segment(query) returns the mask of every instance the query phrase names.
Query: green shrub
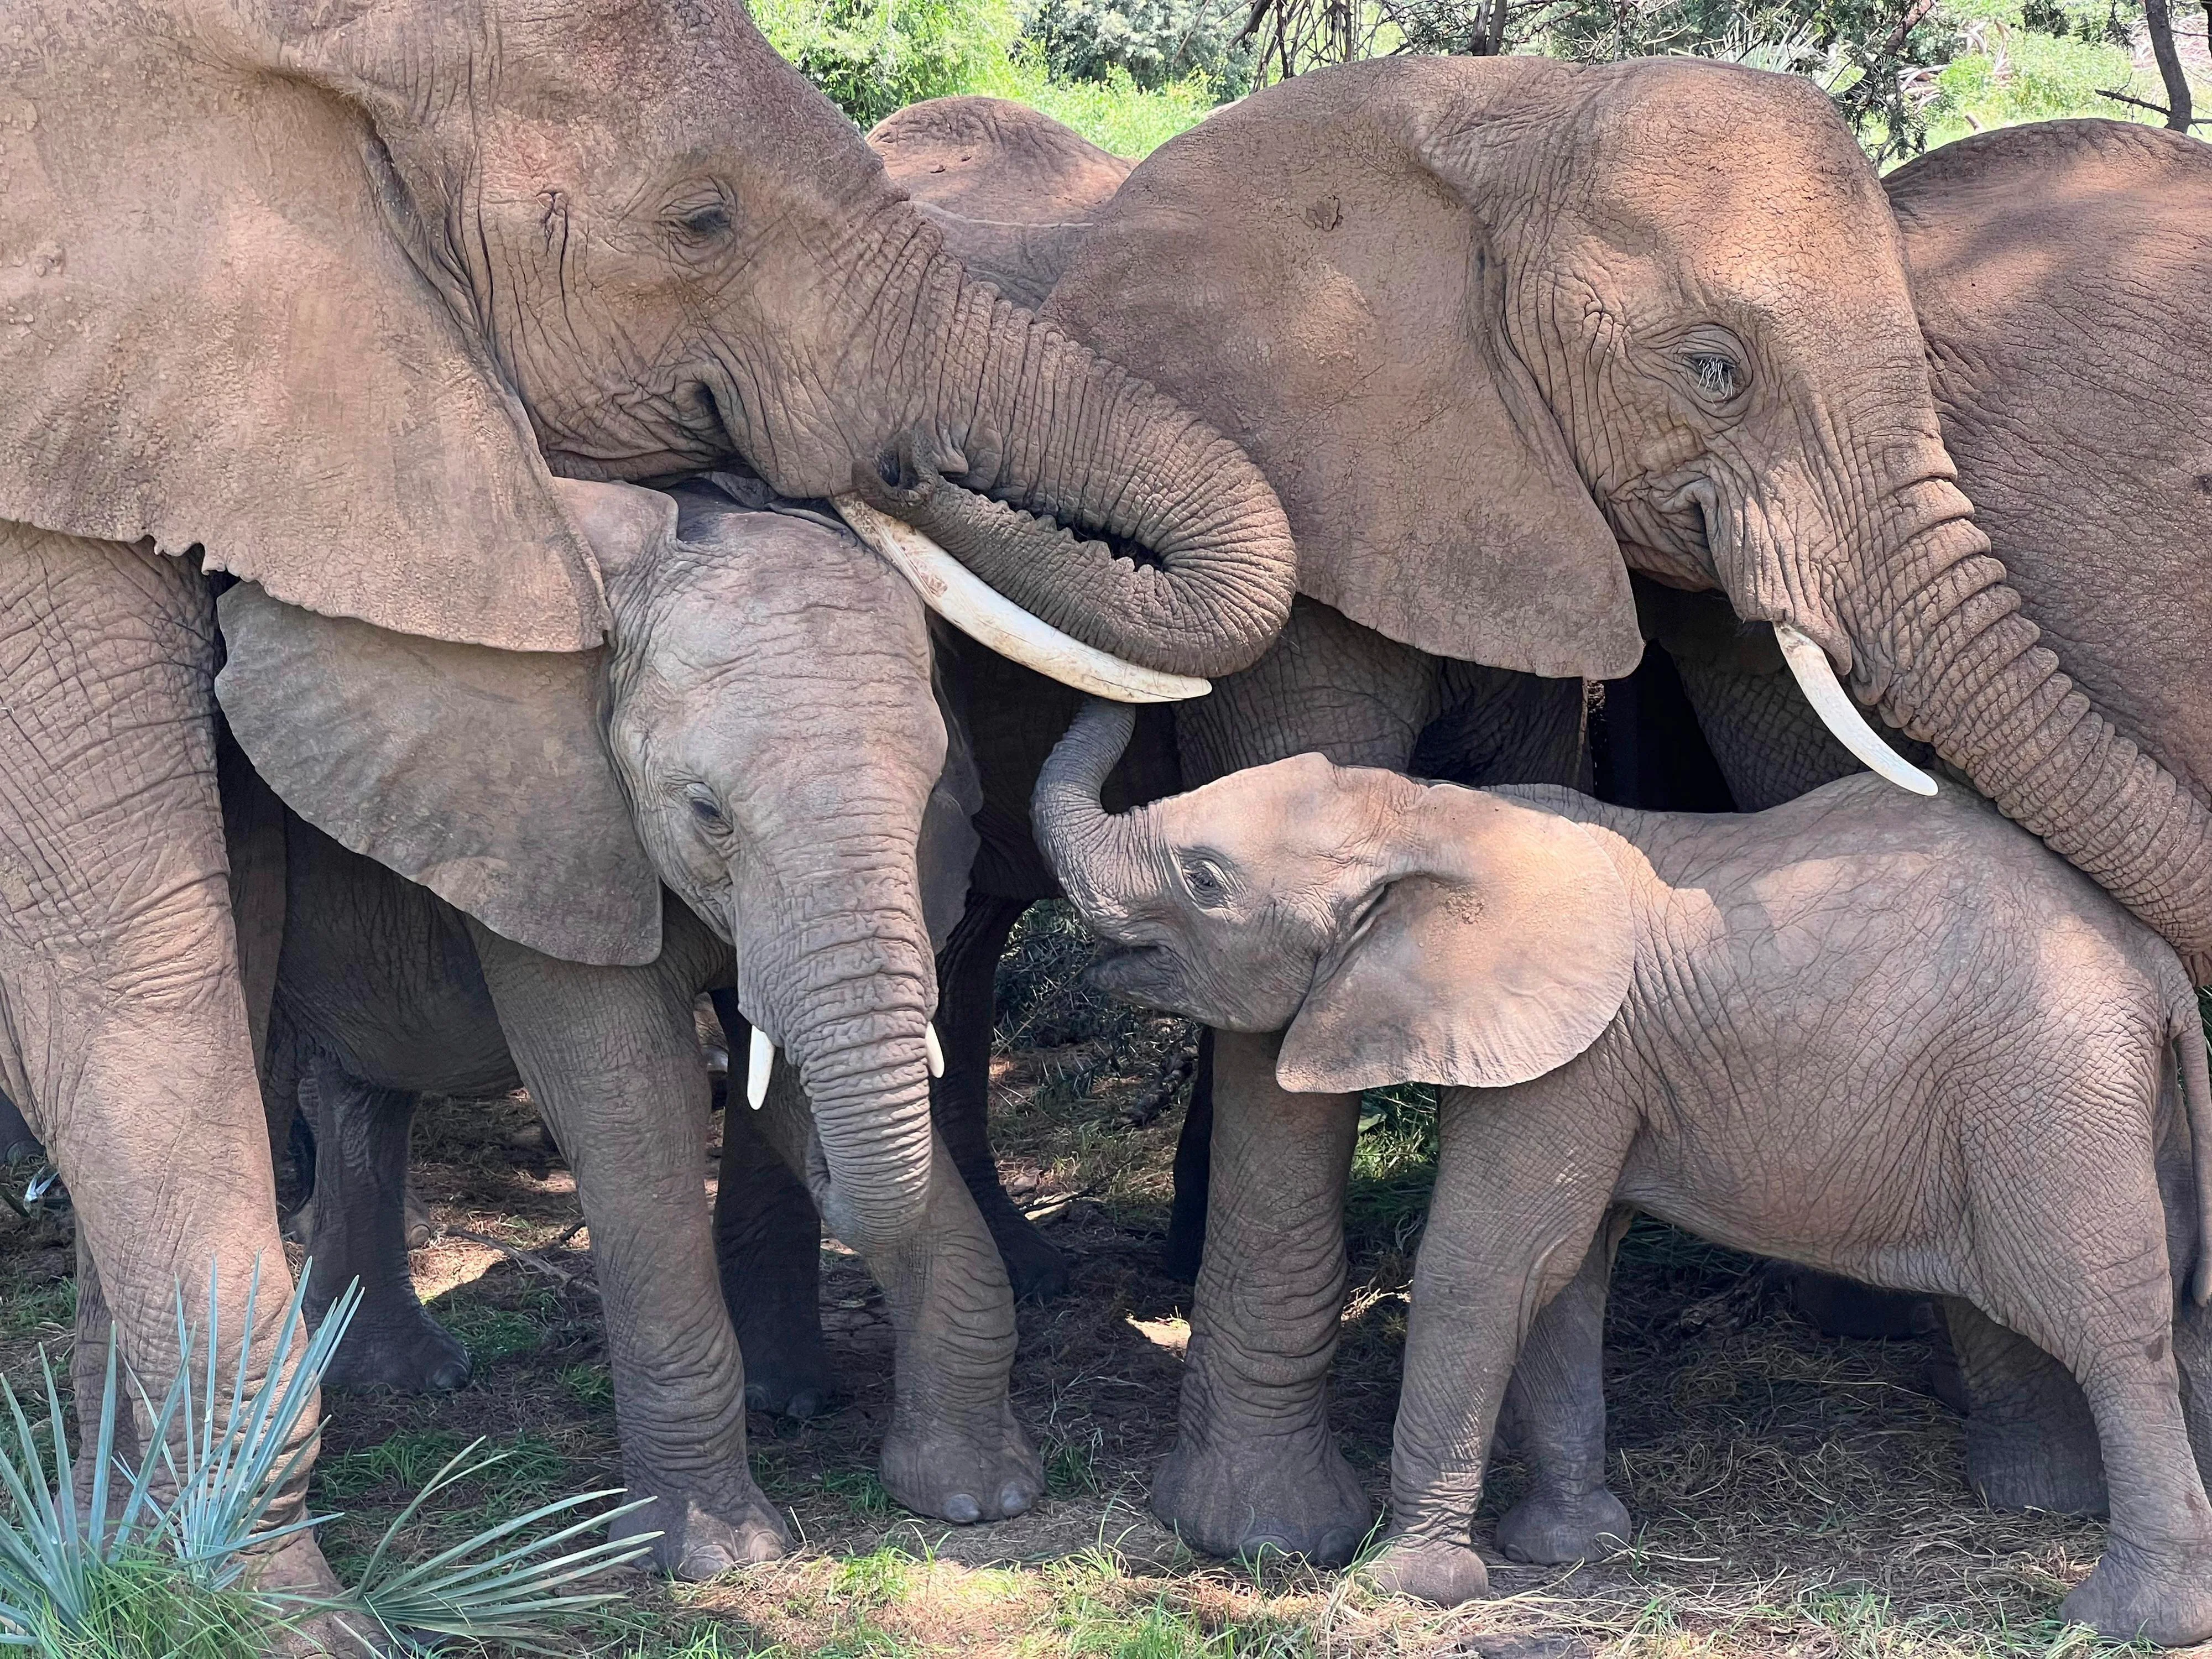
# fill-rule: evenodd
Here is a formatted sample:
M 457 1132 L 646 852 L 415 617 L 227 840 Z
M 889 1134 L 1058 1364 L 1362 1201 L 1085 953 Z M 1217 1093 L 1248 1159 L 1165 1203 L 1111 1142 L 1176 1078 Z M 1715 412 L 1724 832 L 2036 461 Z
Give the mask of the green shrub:
M 1009 0 L 759 0 L 754 17 L 772 45 L 864 129 L 908 103 L 981 89 L 1004 72 L 1016 47 L 1019 25 Z
M 1238 39 L 1249 11 L 1248 0 L 1042 0 L 1028 19 L 1024 35 L 1036 46 L 1049 79 L 1059 82 L 1105 82 L 1118 70 L 1135 89 L 1152 93 L 1196 77 L 1213 88 L 1238 94 L 1249 88 L 1254 53 L 1251 45 Z

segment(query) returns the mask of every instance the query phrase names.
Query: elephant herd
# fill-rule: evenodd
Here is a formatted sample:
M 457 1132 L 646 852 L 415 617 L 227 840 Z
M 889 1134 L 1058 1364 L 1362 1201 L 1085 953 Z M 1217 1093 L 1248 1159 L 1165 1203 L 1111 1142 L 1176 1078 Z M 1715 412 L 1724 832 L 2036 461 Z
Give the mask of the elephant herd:
M 1101 979 L 1213 1024 L 1182 1152 L 1177 1242 L 1197 1273 L 1177 1437 L 1152 1504 L 1197 1547 L 1349 1559 L 1376 1518 L 1326 1422 L 1358 1088 L 1409 1079 L 1452 1085 L 1401 1409 L 1386 1581 L 1448 1601 L 1480 1589 L 1466 1524 L 1495 1420 L 1545 1449 L 1535 1492 L 1499 1535 L 1528 1559 L 1569 1559 L 1621 1533 L 1591 1381 L 1617 1199 L 1813 1265 L 1943 1297 L 1970 1401 L 1969 1474 L 1991 1503 L 2112 1511 L 2113 1547 L 2071 1610 L 2114 1635 L 2212 1635 L 2197 1400 L 2203 1064 L 2189 986 L 2212 975 L 2212 586 L 2197 568 L 2212 528 L 2212 158 L 2185 137 L 2106 120 L 1982 134 L 1880 179 L 1808 82 L 1706 62 L 1401 58 L 1313 72 L 1227 106 L 1133 167 L 1020 107 L 975 98 L 916 105 L 862 139 L 727 1 L 32 0 L 0 15 L 0 1079 L 67 1180 L 78 1212 L 81 1331 L 108 1319 L 142 1375 L 175 1366 L 174 1286 L 281 1271 L 272 1152 L 304 1114 L 316 1139 L 313 1306 L 359 1278 L 366 1298 L 331 1381 L 439 1390 L 468 1371 L 409 1283 L 404 1188 L 415 1099 L 529 1088 L 574 1171 L 604 1300 L 625 1478 L 663 1567 L 704 1577 L 788 1547 L 746 1463 L 747 1406 L 806 1415 L 830 1389 L 814 1287 L 823 1228 L 866 1260 L 898 1334 L 884 1486 L 913 1510 L 963 1524 L 1021 1513 L 1043 1483 L 1009 1398 L 1016 1297 L 1063 1288 L 1066 1266 L 1001 1192 L 986 1130 L 992 969 L 1024 906 L 1064 891 L 1111 947 Z M 1747 1129 L 1770 1043 L 1854 1025 L 1922 1033 Z M 712 996 L 733 1055 L 717 1198 L 699 1180 L 711 1098 L 692 1010 Z M 1656 1028 L 1717 1077 L 1706 1145 L 1680 1078 L 1628 1088 Z M 1767 930 L 1717 974 L 1697 955 L 1706 913 Z M 314 1544 L 295 1533 L 268 1547 L 264 1580 L 327 1583 Z M 1873 1225 L 1868 1190 L 1925 1164 L 1924 1204 Z M 1540 1188 L 1551 1206 L 1499 1256 L 1498 1210 Z M 1787 1144 L 1749 1173 L 1712 1147 Z

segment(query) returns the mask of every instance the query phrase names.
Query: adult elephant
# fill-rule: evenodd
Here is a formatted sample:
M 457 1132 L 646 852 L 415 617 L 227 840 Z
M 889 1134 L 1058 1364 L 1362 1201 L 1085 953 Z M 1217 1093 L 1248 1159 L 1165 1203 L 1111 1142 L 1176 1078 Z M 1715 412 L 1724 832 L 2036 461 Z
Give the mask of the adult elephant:
M 151 1382 L 173 1364 L 173 1286 L 218 1279 L 234 1305 L 257 1262 L 282 1272 L 213 773 L 214 622 L 191 551 L 290 604 L 436 640 L 514 650 L 590 650 L 606 623 L 591 521 L 606 508 L 588 481 L 658 476 L 740 457 L 787 495 L 860 493 L 929 531 L 1005 594 L 1092 646 L 1183 676 L 1235 669 L 1262 649 L 1287 609 L 1293 557 L 1278 504 L 1249 463 L 1202 422 L 967 277 L 843 118 L 771 51 L 736 2 L 416 0 L 362 9 L 256 0 L 32 0 L 0 20 L 0 681 L 16 716 L 0 741 L 8 896 L 0 951 L 9 1036 L 1 1077 L 66 1175 L 126 1354 Z M 864 998 L 840 975 L 769 983 L 741 963 L 738 993 L 805 1074 L 837 1194 L 864 1237 L 890 1241 L 916 1224 L 927 1194 L 927 945 L 884 918 Z M 604 963 L 648 962 L 659 950 L 657 908 L 595 939 L 520 941 Z M 324 1583 L 321 1559 L 302 1534 L 267 1571 Z M 1150 549 L 1159 564 L 1117 562 L 1104 542 L 1060 538 L 1060 521 Z M 902 449 L 931 459 L 926 489 L 885 488 Z M 265 1296 L 246 1371 L 265 1369 L 279 1298 Z M 409 873 L 466 883 L 484 872 L 435 862 Z
M 907 192 L 972 277 L 992 283 L 1005 297 L 1032 308 L 1042 303 L 1102 208 L 1134 165 L 1099 148 L 1058 121 L 1012 100 L 984 96 L 957 96 L 926 100 L 896 111 L 872 129 L 866 142 L 883 158 L 889 178 Z
M 1884 180 L 1903 239 L 1944 439 L 1993 547 L 2061 668 L 2130 742 L 2167 768 L 2193 799 L 2212 797 L 2212 707 L 2201 666 L 2212 650 L 2212 591 L 2203 562 L 2212 526 L 2212 158 L 2199 143 L 2157 129 L 2094 119 L 2035 124 L 1974 137 L 1931 152 Z M 1739 805 L 1749 811 L 1789 800 L 1856 765 L 1809 717 L 1765 629 L 1746 629 L 1722 596 L 1653 593 L 1645 606 L 1650 633 L 1680 665 L 1696 720 Z M 2106 1501 L 2101 1462 L 2085 1402 L 2063 1368 L 1966 1307 L 1947 1305 L 1968 1405 L 1967 1468 L 1977 1490 L 2000 1506 L 2095 1512 Z
M 1839 690 L 1836 673 L 2203 963 L 2212 939 L 2212 815 L 2081 695 L 2043 647 L 1972 515 L 1941 438 L 1899 242 L 1878 182 L 1826 100 L 1802 81 L 1673 59 L 1591 69 L 1513 60 L 1398 60 L 1322 71 L 1252 97 L 1158 150 L 1130 176 L 1078 252 L 1043 314 L 1146 374 L 1238 437 L 1281 491 L 1302 550 L 1300 590 L 1357 623 L 1425 652 L 1544 675 L 1611 679 L 1635 665 L 1641 644 L 1628 572 L 1726 593 L 1739 614 L 1784 629 L 1793 672 L 1844 740 L 1908 781 Z M 1218 1033 L 1212 1188 L 1177 1443 L 1154 1486 L 1154 1507 L 1194 1542 L 1224 1553 L 1269 1546 L 1341 1556 L 1365 1530 L 1369 1508 L 1327 1431 L 1325 1385 L 1342 1287 L 1341 1198 L 1356 1115 L 1351 1097 L 1290 1096 L 1274 1085 L 1273 1036 Z M 1323 698 L 1303 720 L 1267 722 L 1237 693 L 1300 647 L 1298 614 L 1269 659 L 1176 717 L 1186 784 L 1327 742 L 1341 712 Z

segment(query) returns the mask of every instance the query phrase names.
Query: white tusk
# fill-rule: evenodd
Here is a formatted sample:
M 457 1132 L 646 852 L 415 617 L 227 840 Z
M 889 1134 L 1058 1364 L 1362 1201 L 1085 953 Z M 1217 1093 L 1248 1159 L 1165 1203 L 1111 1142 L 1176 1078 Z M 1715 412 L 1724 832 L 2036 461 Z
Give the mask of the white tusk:
M 768 1092 L 775 1053 L 775 1046 L 763 1030 L 757 1024 L 751 1030 L 745 1081 L 745 1095 L 749 1107 L 755 1111 L 761 1109 Z
M 1911 793 L 1931 797 L 1938 793 L 1936 781 L 1902 758 L 1872 728 L 1841 685 L 1824 650 L 1801 630 L 1786 623 L 1773 623 L 1775 635 L 1794 678 L 1826 728 L 1855 757 L 1886 780 Z
M 925 1026 L 925 1052 L 929 1075 L 933 1079 L 940 1079 L 945 1075 L 945 1063 L 940 1042 L 933 1022 Z
M 995 652 L 1063 684 L 1111 701 L 1132 703 L 1179 702 L 1208 694 L 1209 681 L 1143 668 L 1075 639 L 1022 609 L 969 571 L 921 531 L 870 507 L 854 494 L 834 496 L 833 504 L 860 538 L 902 573 L 929 607 L 953 625 Z

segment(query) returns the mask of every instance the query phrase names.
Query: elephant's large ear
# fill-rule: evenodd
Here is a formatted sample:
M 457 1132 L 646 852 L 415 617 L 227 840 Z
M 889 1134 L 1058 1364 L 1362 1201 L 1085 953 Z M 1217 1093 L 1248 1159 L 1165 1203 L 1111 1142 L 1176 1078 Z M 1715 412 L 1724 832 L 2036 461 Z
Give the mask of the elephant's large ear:
M 1334 70 L 1289 82 L 1217 114 L 1152 154 L 1104 207 L 1043 313 L 1194 408 L 1248 450 L 1280 495 L 1299 549 L 1299 589 L 1388 635 L 1440 655 L 1554 677 L 1617 678 L 1634 668 L 1642 648 L 1624 562 L 1547 407 L 1500 327 L 1507 279 L 1476 179 L 1445 176 L 1425 161 L 1421 123 L 1384 78 Z
M 1398 875 L 1355 933 L 1324 963 L 1279 1049 L 1277 1077 L 1285 1090 L 1334 1093 L 1409 1081 L 1480 1087 L 1508 1086 L 1546 1073 L 1582 1053 L 1606 1028 L 1626 998 L 1633 967 L 1634 931 L 1626 884 L 1591 831 L 1573 821 L 1519 799 L 1438 784 L 1425 796 L 1419 845 L 1437 848 L 1433 866 Z
M 431 277 L 406 193 L 362 109 L 290 73 L 237 58 L 262 46 L 165 36 L 125 4 L 86 21 L 64 8 L 8 8 L 0 21 L 0 518 L 181 552 L 200 544 L 210 568 L 233 570 L 286 602 L 426 636 L 519 649 L 576 650 L 599 643 L 607 619 L 589 548 L 554 489 L 522 410 L 482 344 Z
M 594 964 L 650 963 L 660 951 L 660 890 L 603 744 L 599 713 L 604 652 L 515 652 L 425 639 L 283 605 L 252 584 L 239 583 L 219 601 L 228 659 L 217 680 L 218 698 L 240 745 L 276 792 L 302 817 L 343 844 L 422 884 L 501 934 L 549 955 Z

